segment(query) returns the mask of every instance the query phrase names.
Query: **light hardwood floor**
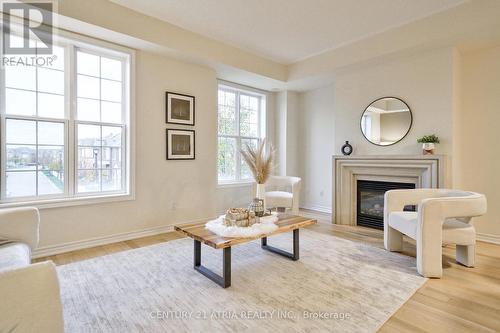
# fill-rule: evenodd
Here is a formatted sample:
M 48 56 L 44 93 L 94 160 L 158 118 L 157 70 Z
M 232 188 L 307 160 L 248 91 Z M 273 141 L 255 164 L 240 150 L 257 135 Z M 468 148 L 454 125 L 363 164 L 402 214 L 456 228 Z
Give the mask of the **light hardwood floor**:
M 379 332 L 399 332 L 500 332 L 500 246 L 486 243 L 477 242 L 476 267 L 471 269 L 460 265 L 455 262 L 454 246 L 449 245 L 443 248 L 443 255 L 444 275 L 442 279 L 432 279 L 428 281 L 386 322 Z M 66 253 L 36 260 L 36 261 L 53 260 L 57 265 L 61 265 L 113 253 L 146 246 L 184 237 L 176 232 L 171 232 L 163 234 Z M 383 248 L 383 235 L 381 231 L 362 227 L 342 226 L 331 224 L 330 215 L 307 211 L 301 211 L 301 215 L 316 218 L 319 223 L 307 229 Z M 415 244 L 407 240 L 404 245 L 404 254 L 415 256 Z

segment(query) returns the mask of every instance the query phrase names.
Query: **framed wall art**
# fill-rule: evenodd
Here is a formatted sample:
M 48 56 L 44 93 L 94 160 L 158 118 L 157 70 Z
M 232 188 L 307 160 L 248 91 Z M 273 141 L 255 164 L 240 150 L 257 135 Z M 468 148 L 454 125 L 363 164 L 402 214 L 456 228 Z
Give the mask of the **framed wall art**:
M 166 92 L 166 122 L 168 123 L 194 126 L 195 122 L 195 97 L 193 96 L 169 92 Z
M 168 129 L 166 130 L 167 156 L 167 160 L 195 160 L 195 130 Z

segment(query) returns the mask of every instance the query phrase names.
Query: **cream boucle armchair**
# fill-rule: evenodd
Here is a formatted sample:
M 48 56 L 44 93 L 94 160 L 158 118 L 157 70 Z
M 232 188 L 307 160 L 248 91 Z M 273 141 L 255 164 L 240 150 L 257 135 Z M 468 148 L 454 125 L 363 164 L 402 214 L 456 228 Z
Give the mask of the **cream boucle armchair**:
M 392 251 L 402 251 L 403 234 L 416 240 L 417 271 L 425 277 L 442 277 L 442 244 L 456 244 L 456 260 L 463 265 L 470 267 L 474 267 L 476 233 L 471 218 L 485 214 L 487 209 L 487 204 L 485 196 L 478 193 L 455 190 L 439 189 L 417 189 L 413 190 L 393 190 L 385 192 L 384 217 L 384 244 L 386 249 Z M 418 205 L 418 212 L 407 212 L 402 209 L 407 205 Z
M 293 215 L 299 215 L 299 203 L 301 183 L 301 178 L 289 176 L 270 176 L 265 185 L 266 191 L 265 198 L 267 207 L 272 207 L 290 209 Z M 254 197 L 256 193 L 256 186 L 254 183 L 253 190 Z

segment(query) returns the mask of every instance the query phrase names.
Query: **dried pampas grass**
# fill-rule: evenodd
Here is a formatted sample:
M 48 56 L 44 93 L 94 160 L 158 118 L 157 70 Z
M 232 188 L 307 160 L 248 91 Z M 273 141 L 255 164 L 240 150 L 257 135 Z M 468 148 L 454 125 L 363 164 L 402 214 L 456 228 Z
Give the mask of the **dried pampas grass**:
M 268 150 L 266 147 L 266 140 L 263 138 L 257 148 L 255 148 L 247 144 L 240 152 L 244 160 L 247 164 L 254 177 L 255 181 L 259 184 L 264 184 L 269 177 L 272 171 L 272 167 L 274 156 L 274 149 L 271 145 Z

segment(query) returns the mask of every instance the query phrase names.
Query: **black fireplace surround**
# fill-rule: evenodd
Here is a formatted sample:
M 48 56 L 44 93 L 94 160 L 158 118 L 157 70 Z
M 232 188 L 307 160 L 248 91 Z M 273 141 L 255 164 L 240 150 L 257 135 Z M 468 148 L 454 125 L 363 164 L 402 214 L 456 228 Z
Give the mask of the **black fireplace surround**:
M 384 195 L 386 191 L 396 189 L 415 189 L 415 184 L 410 183 L 358 180 L 357 183 L 357 225 L 367 227 L 383 230 L 384 226 L 383 220 L 384 204 Z M 406 206 L 404 210 L 407 211 L 415 211 L 416 206 Z

